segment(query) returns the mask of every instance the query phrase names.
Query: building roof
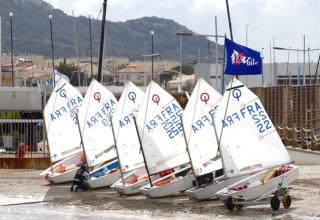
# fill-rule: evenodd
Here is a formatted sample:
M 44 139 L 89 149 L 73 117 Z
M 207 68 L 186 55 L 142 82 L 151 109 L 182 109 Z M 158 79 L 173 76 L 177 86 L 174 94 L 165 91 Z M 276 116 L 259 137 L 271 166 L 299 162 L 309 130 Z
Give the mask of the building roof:
M 45 80 L 49 80 L 52 79 L 52 69 L 44 66 L 37 65 L 33 65 L 33 66 L 28 67 L 18 70 L 16 74 L 15 75 L 16 78 L 20 78 L 24 80 L 35 79 Z
M 125 68 L 119 70 L 119 74 L 135 74 L 144 73 L 145 71 L 145 69 L 142 63 L 141 64 L 139 63 L 132 63 L 128 64 Z

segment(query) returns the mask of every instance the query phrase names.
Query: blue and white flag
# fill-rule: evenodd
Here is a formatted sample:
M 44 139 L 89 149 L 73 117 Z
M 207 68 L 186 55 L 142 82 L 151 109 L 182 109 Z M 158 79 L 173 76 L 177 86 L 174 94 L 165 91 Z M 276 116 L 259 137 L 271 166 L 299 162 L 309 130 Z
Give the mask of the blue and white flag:
M 262 60 L 260 54 L 260 52 L 256 51 L 244 46 L 237 44 L 230 40 L 226 38 L 225 39 L 225 44 L 227 59 L 227 63 L 224 74 L 235 75 L 251 75 L 262 74 Z

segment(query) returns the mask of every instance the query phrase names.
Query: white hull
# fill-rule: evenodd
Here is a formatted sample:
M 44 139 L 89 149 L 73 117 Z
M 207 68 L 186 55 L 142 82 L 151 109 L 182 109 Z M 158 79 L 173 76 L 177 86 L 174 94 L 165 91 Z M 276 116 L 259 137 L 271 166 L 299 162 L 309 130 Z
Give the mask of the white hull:
M 149 183 L 149 179 L 147 178 L 131 184 L 128 183 L 124 184 L 123 183 L 122 179 L 120 179 L 115 183 L 110 187 L 114 189 L 120 194 L 123 195 L 130 195 L 139 193 L 139 189 Z M 126 175 L 123 178 L 125 182 L 129 179 L 134 176 L 142 176 L 147 175 L 145 168 L 144 167 L 136 170 L 132 171 Z M 153 180 L 155 179 L 153 178 L 152 178 Z
M 235 178 L 229 179 L 225 179 L 221 178 L 215 181 L 217 181 L 217 182 L 202 188 L 196 187 L 194 187 L 186 191 L 185 190 L 185 194 L 189 196 L 190 199 L 199 200 L 203 200 L 215 197 L 217 197 L 216 193 L 230 185 L 240 181 L 240 180 L 244 178 L 245 177 L 237 177 Z
M 72 170 L 70 170 L 60 174 L 60 173 L 49 174 L 46 178 L 47 181 L 53 184 L 64 183 L 73 181 L 75 175 L 78 169 L 78 167 L 77 167 Z
M 299 176 L 299 170 L 297 166 L 291 165 L 289 166 L 293 168 L 291 170 L 283 174 L 273 178 L 263 183 L 259 180 L 268 172 L 264 171 L 244 179 L 234 184 L 229 186 L 229 188 L 226 188 L 217 193 L 218 196 L 224 199 L 228 197 L 240 198 L 244 201 L 253 201 L 262 199 L 281 188 L 285 188 Z M 245 184 L 248 186 L 247 188 L 239 191 L 234 191 L 228 189 L 231 188 L 240 186 Z
M 79 168 L 77 165 L 81 163 L 80 157 L 82 153 L 78 153 L 63 160 L 55 164 L 48 168 L 39 175 L 45 176 L 46 180 L 51 183 L 53 184 L 69 182 L 73 181 L 73 179 L 76 173 Z M 66 171 L 62 173 L 54 172 L 51 171 L 53 170 L 62 165 L 66 166 Z
M 142 180 L 133 184 L 125 185 L 122 184 L 122 180 L 119 181 L 121 182 L 117 182 L 113 185 L 111 187 L 116 190 L 119 194 L 124 195 L 131 195 L 139 193 L 139 189 L 144 186 L 148 184 L 149 182 L 149 180 L 147 179 L 143 179 L 145 180 Z
M 121 178 L 121 174 L 118 170 L 115 172 L 111 173 L 110 174 L 111 170 L 117 169 L 118 165 L 118 160 L 116 159 L 108 163 L 97 168 L 90 173 L 90 178 L 87 182 L 90 188 L 94 189 L 95 188 L 100 188 L 110 186 L 120 179 Z M 96 175 L 100 173 L 102 174 L 102 176 L 98 175 Z
M 119 171 L 116 172 L 111 174 L 109 174 L 105 175 L 98 178 L 93 178 L 95 177 L 89 178 L 91 179 L 87 181 L 88 184 L 91 189 L 105 187 L 109 186 L 113 184 L 120 178 L 121 178 L 121 175 Z
M 149 183 L 147 186 L 140 188 L 140 192 L 141 192 L 145 195 L 151 198 L 157 198 L 169 196 L 173 195 L 191 188 L 193 185 L 194 178 L 192 175 L 188 175 L 183 177 L 179 177 L 175 179 L 171 182 L 167 184 L 160 186 L 156 186 L 150 187 Z

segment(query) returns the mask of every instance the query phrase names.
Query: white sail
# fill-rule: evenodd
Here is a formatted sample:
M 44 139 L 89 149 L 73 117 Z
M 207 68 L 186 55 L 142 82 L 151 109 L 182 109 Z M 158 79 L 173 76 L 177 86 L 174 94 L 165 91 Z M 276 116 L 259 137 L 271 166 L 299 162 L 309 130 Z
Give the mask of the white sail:
M 171 168 L 177 167 L 183 164 L 189 163 L 187 152 L 182 130 L 182 124 L 180 120 L 180 116 L 183 110 L 173 96 L 172 96 L 153 81 L 151 81 L 146 91 L 146 93 L 139 109 L 137 116 L 137 122 L 140 138 L 141 136 L 142 146 L 145 154 L 146 160 L 150 174 L 154 174 Z
M 114 113 L 117 101 L 113 94 L 105 87 L 97 81 L 93 79 L 87 91 L 82 105 L 79 111 L 78 118 L 84 146 L 87 162 L 90 167 L 97 165 L 111 159 L 116 158 L 116 152 L 114 146 L 114 142 L 112 130 L 110 120 L 111 115 Z
M 82 151 L 80 143 L 80 137 L 77 124 L 76 115 L 83 101 L 83 97 L 79 91 L 63 78 L 61 78 L 55 87 L 44 109 L 44 118 L 46 127 L 49 146 L 51 158 L 52 163 L 58 161 Z
M 232 177 L 255 172 L 290 163 L 290 158 L 278 134 L 267 113 L 258 97 L 239 81 L 234 78 L 230 83 L 227 90 L 223 96 L 215 115 L 215 122 L 219 137 L 223 128 L 220 148 L 226 175 L 228 177 Z M 227 105 L 227 112 L 225 113 Z
M 143 165 L 144 165 L 143 157 L 140 149 L 140 145 L 137 132 L 135 126 L 133 118 L 137 113 L 140 105 L 143 99 L 145 93 L 139 88 L 132 83 L 128 82 L 121 96 L 112 118 L 116 141 L 117 148 L 122 171 L 127 172 L 135 169 Z
M 222 96 L 202 78 L 199 78 L 183 114 L 183 122 L 191 160 L 195 175 L 199 176 L 221 169 L 222 165 L 218 149 L 217 141 L 213 125 L 212 124 L 212 117 L 215 113 L 219 102 Z

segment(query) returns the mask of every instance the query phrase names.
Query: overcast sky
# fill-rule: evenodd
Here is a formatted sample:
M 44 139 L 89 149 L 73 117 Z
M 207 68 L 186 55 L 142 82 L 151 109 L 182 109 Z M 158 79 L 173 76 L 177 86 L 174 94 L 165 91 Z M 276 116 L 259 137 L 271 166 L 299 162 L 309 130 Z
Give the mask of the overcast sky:
M 246 39 L 246 27 L 248 24 L 248 46 L 256 50 L 260 51 L 264 48 L 263 53 L 267 63 L 270 59 L 270 42 L 275 38 L 275 46 L 298 49 L 303 49 L 303 35 L 306 35 L 306 48 L 316 49 L 320 48 L 320 39 L 319 18 L 320 0 L 229 0 L 229 4 L 231 15 L 234 40 L 239 43 L 245 45 Z M 200 34 L 214 34 L 214 17 L 217 16 L 218 20 L 218 35 L 226 33 L 229 37 L 229 30 L 225 0 L 108 0 L 107 19 L 113 21 L 124 21 L 145 16 L 154 16 L 171 19 L 186 26 L 193 31 Z M 102 5 L 103 0 L 45 0 L 55 7 L 60 9 L 71 15 L 73 10 L 76 15 L 90 15 L 97 18 Z M 279 61 L 286 61 L 288 55 L 286 51 L 276 51 L 276 59 Z M 296 52 L 290 52 L 290 62 L 296 62 L 298 57 Z M 315 52 L 311 52 L 311 59 L 316 61 L 320 51 Z M 298 59 L 302 62 L 303 55 L 301 51 Z M 223 43 L 221 39 L 219 43 Z

